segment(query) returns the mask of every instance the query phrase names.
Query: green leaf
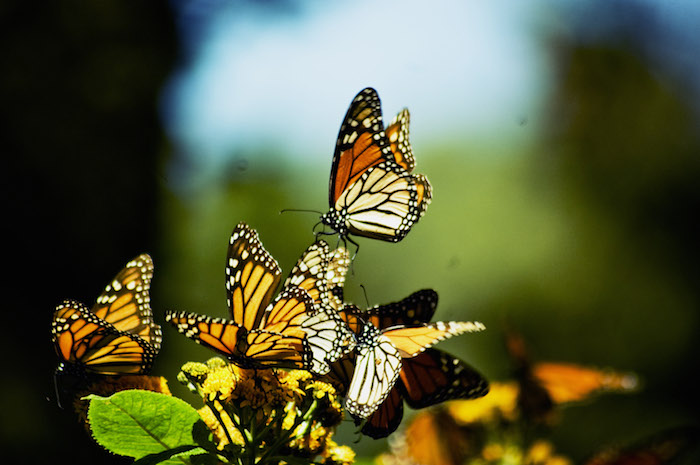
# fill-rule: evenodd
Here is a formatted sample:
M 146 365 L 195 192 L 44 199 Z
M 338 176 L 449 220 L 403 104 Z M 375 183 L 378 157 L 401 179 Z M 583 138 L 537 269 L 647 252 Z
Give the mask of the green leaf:
M 196 410 L 187 403 L 175 397 L 149 391 L 137 390 L 125 390 L 106 398 L 94 395 L 87 396 L 90 401 L 88 417 L 93 436 L 97 442 L 111 452 L 143 460 L 138 463 L 149 464 L 160 463 L 166 461 L 170 463 L 187 463 L 185 457 L 203 453 L 192 434 L 202 429 L 202 421 Z

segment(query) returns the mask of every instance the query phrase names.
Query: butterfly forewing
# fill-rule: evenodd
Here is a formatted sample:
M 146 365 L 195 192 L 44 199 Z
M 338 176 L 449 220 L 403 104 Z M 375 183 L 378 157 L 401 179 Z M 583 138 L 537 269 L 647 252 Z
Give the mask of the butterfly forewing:
M 117 330 L 124 331 L 137 335 L 150 344 L 157 350 L 160 346 L 162 338 L 160 325 L 155 324 L 150 304 L 150 286 L 153 275 L 154 267 L 151 257 L 146 254 L 142 254 L 129 262 L 106 287 L 102 294 L 98 297 L 95 304 L 91 310 L 93 314 L 114 326 Z
M 466 333 L 481 331 L 485 329 L 484 325 L 479 322 L 436 322 L 407 326 L 401 325 L 382 330 L 383 335 L 390 339 L 393 344 L 397 347 L 402 358 L 410 358 L 414 357 L 426 349 L 439 342 L 451 337 Z
M 412 172 L 415 166 L 415 161 L 409 139 L 409 129 L 410 115 L 408 109 L 404 109 L 398 113 L 386 128 L 385 133 L 390 144 L 390 148 L 395 158 L 396 163 L 403 167 L 408 172 Z
M 271 300 L 281 280 L 281 269 L 277 263 L 264 248 L 258 236 L 257 232 L 244 223 L 239 223 L 234 230 L 230 238 L 226 268 L 226 281 L 227 299 L 233 322 L 250 330 L 258 328 L 264 312 Z
M 371 167 L 382 162 L 388 157 L 394 160 L 383 127 L 380 100 L 375 90 L 371 88 L 365 88 L 355 97 L 346 114 L 339 132 L 332 165 L 329 192 L 329 203 L 332 207 L 337 201 L 343 191 L 360 177 L 362 173 Z
M 356 314 L 380 329 L 384 329 L 398 325 L 410 325 L 426 323 L 432 319 L 438 304 L 438 295 L 433 289 L 424 289 L 414 293 L 400 301 L 388 304 L 376 306 L 363 311 Z

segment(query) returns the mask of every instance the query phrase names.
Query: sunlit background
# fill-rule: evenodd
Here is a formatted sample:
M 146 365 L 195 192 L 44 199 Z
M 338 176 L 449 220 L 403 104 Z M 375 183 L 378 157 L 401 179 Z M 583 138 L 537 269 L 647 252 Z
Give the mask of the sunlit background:
M 225 317 L 224 266 L 228 237 L 239 220 L 251 224 L 286 273 L 312 240 L 319 214 L 279 211 L 286 209 L 328 210 L 328 175 L 338 129 L 352 97 L 367 85 L 378 90 L 386 120 L 406 106 L 411 112 L 411 140 L 419 172 L 431 179 L 434 203 L 404 241 L 394 244 L 362 239 L 346 288 L 348 299 L 361 306 L 393 302 L 423 288 L 435 288 L 440 297 L 436 320 L 482 320 L 488 331 L 447 341 L 440 346 L 470 362 L 490 379 L 507 379 L 512 369 L 502 341 L 506 324 L 524 334 L 534 357 L 636 371 L 643 389 L 634 395 L 608 397 L 569 412 L 552 437 L 559 451 L 579 461 L 612 441 L 628 441 L 668 427 L 697 422 L 695 378 L 700 297 L 696 216 L 700 205 L 700 35 L 700 5 L 692 0 L 423 2 L 415 1 L 354 2 L 181 0 L 165 4 L 111 1 L 96 5 L 73 2 L 32 9 L 23 4 L 2 8 L 6 67 L 0 82 L 7 119 L 5 151 L 10 163 L 6 197 L 16 236 L 7 248 L 20 250 L 25 258 L 9 262 L 19 282 L 4 313 L 10 314 L 2 344 L 6 364 L 0 389 L 4 448 L 28 462 L 66 461 L 85 463 L 110 460 L 55 403 L 52 378 L 55 361 L 48 328 L 53 308 L 66 296 L 91 304 L 109 279 L 131 258 L 146 251 L 155 259 L 152 305 L 161 325 L 165 308 Z M 182 362 L 208 358 L 210 353 L 165 326 L 163 349 L 153 371 L 167 377 L 175 393 L 193 401 L 174 379 Z M 349 421 L 337 436 L 366 460 L 387 449 L 387 442 L 360 438 Z

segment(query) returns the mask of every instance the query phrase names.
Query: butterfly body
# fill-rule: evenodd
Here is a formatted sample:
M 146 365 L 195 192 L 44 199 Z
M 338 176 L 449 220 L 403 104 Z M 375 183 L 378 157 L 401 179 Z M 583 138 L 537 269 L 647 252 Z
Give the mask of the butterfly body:
M 321 216 L 321 222 L 331 228 L 345 239 L 349 234 L 393 242 L 397 242 L 403 239 L 424 213 L 433 196 L 430 184 L 425 176 L 411 174 L 415 163 L 408 138 L 409 111 L 403 110 L 385 130 L 382 120 L 380 99 L 374 89 L 366 88 L 357 94 L 346 114 L 340 129 L 332 164 L 329 188 L 329 211 Z

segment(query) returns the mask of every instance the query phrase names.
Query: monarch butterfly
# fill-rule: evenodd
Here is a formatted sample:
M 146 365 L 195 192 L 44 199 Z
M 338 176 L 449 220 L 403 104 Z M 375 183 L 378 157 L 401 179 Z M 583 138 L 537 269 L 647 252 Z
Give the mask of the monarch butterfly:
M 192 313 L 166 311 L 166 319 L 187 337 L 226 356 L 229 360 L 245 368 L 292 368 L 307 369 L 318 374 L 323 374 L 329 370 L 329 363 L 341 357 L 353 337 L 339 320 L 335 322 L 326 309 L 316 306 L 306 290 L 296 287 L 287 287 L 272 301 L 273 295 L 281 280 L 281 268 L 264 248 L 256 232 L 243 222 L 234 229 L 230 239 L 226 269 L 227 302 L 232 319 L 213 318 Z
M 484 396 L 488 391 L 488 383 L 479 373 L 466 363 L 442 351 L 427 347 L 449 336 L 484 329 L 480 323 L 427 323 L 432 317 L 437 305 L 437 293 L 429 289 L 416 292 L 400 302 L 379 306 L 363 311 L 348 306 L 346 317 L 355 328 L 355 318 L 364 318 L 368 326 L 375 327 L 394 344 L 402 358 L 396 386 L 386 388 L 369 385 L 368 389 L 381 391 L 384 399 L 369 407 L 370 412 L 362 428 L 363 433 L 374 438 L 386 437 L 398 428 L 403 415 L 403 400 L 412 408 L 424 408 L 451 399 L 468 399 Z M 347 386 L 348 380 L 360 383 L 363 378 L 357 376 L 357 361 L 345 359 L 332 365 L 330 377 L 336 384 Z M 423 332 L 429 329 L 432 340 L 423 341 L 423 346 L 414 345 L 413 340 L 406 344 L 407 336 L 416 330 Z M 354 397 L 348 388 L 348 397 Z M 362 419 L 363 414 L 354 414 Z M 361 359 L 362 355 L 358 354 L 356 359 Z
M 623 373 L 570 363 L 556 362 L 537 362 L 533 364 L 529 358 L 523 336 L 510 330 L 506 335 L 506 346 L 515 366 L 515 374 L 519 382 L 518 405 L 526 418 L 536 421 L 546 421 L 555 408 L 559 404 L 583 401 L 601 392 L 612 391 L 624 392 L 634 390 L 638 384 L 637 376 L 633 373 Z
M 432 197 L 432 187 L 425 176 L 411 174 L 415 163 L 408 137 L 409 113 L 406 109 L 399 113 L 385 130 L 383 126 L 380 101 L 376 91 L 371 88 L 366 88 L 357 94 L 347 112 L 340 129 L 333 158 L 329 186 L 329 211 L 321 216 L 321 222 L 334 230 L 344 239 L 350 234 L 392 242 L 397 242 L 403 239 L 424 213 Z
M 84 376 L 88 373 L 107 375 L 143 374 L 149 371 L 161 345 L 161 327 L 154 322 L 150 305 L 149 289 L 153 273 L 153 264 L 150 255 L 142 254 L 129 262 L 107 286 L 91 309 L 74 300 L 66 300 L 55 309 L 52 324 L 52 338 L 60 361 L 57 371 Z

